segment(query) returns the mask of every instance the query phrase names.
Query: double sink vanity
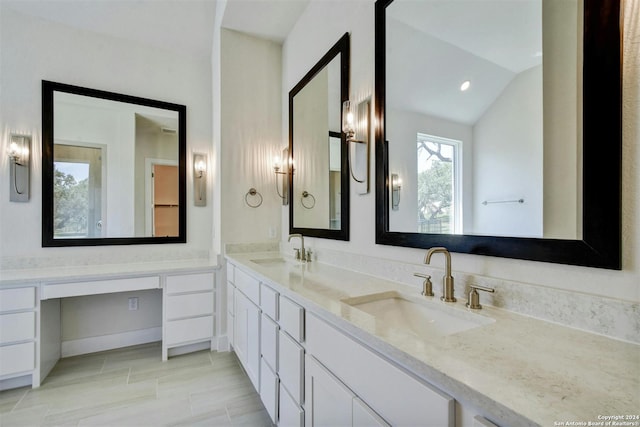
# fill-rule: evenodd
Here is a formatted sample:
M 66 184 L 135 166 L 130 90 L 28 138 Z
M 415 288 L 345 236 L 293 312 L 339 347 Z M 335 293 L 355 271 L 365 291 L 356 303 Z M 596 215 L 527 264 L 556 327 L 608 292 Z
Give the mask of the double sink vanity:
M 595 422 L 608 415 L 636 413 L 639 370 L 636 345 L 546 322 L 488 306 L 479 310 L 466 308 L 466 295 L 455 302 L 443 302 L 437 297 L 421 295 L 419 288 L 351 271 L 314 261 L 302 262 L 275 252 L 233 253 L 227 255 L 227 325 L 229 339 L 275 422 L 281 425 L 362 425 L 505 426 L 552 425 L 556 422 L 578 421 Z

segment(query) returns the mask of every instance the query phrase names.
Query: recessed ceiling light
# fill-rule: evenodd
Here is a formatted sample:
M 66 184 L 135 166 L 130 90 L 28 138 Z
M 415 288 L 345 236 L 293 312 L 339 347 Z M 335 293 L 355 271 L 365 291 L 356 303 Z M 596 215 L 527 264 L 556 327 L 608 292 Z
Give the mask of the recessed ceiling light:
M 465 91 L 469 89 L 470 85 L 470 81 L 466 80 L 468 81 L 465 81 L 461 84 L 460 89 L 461 91 Z

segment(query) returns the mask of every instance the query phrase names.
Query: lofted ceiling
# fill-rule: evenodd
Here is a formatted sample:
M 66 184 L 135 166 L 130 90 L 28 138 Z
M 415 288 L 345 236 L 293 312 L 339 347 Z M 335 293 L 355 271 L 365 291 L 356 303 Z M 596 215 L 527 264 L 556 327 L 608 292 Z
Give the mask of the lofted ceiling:
M 18 12 L 72 27 L 160 48 L 196 56 L 209 58 L 211 54 L 216 10 L 220 10 L 219 3 L 225 5 L 222 26 L 282 43 L 306 6 L 309 0 L 94 0 L 2 0 L 2 6 Z

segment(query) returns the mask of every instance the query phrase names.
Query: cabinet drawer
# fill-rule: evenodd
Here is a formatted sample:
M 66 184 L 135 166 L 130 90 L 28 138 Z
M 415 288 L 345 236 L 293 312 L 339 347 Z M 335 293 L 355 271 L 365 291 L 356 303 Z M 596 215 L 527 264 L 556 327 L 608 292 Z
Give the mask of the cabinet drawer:
M 166 319 L 168 320 L 213 314 L 214 304 L 213 292 L 207 292 L 203 293 L 189 294 L 184 295 L 168 296 L 166 303 Z
M 226 270 L 226 280 L 231 283 L 235 283 L 235 279 L 234 275 L 235 267 L 234 265 L 228 262 L 227 261 Z
M 227 296 L 227 310 L 232 316 L 234 313 L 234 301 L 235 287 L 229 282 L 227 282 L 227 286 L 226 290 Z
M 307 352 L 315 357 L 352 390 L 360 398 L 392 425 L 421 425 L 454 426 L 454 402 L 452 398 L 434 387 L 419 381 L 402 370 L 348 337 L 314 315 L 309 315 L 307 319 Z M 390 390 L 403 390 L 401 394 L 388 392 Z
M 0 312 L 17 310 L 30 309 L 35 307 L 35 287 L 28 287 L 26 288 L 20 288 L 0 290 Z
M 234 283 L 237 289 L 244 293 L 255 305 L 260 306 L 260 282 L 255 278 L 249 275 L 240 269 L 235 269 L 235 281 Z
M 135 278 L 77 282 L 73 283 L 47 284 L 42 287 L 42 300 L 76 296 L 91 295 L 124 292 L 160 288 L 160 280 L 158 276 L 152 276 L 150 277 L 139 277 Z
M 289 395 L 280 382 L 279 393 L 279 421 L 278 426 L 287 427 L 304 427 L 304 412 L 301 407 L 297 405 L 293 398 Z
M 35 312 L 24 312 L 22 313 L 17 313 L 0 315 L 0 344 L 33 339 L 35 338 Z
M 166 288 L 167 294 L 183 293 L 214 290 L 214 280 L 213 273 L 203 273 L 201 274 L 196 274 L 172 276 L 168 276 L 166 279 Z
M 263 312 L 263 313 L 267 314 L 270 318 L 277 321 L 278 319 L 278 293 L 265 284 L 260 284 L 260 306 Z
M 263 358 L 273 371 L 277 371 L 277 353 L 278 331 L 278 327 L 276 323 L 263 313 L 262 315 L 261 328 L 261 353 Z
M 30 371 L 34 369 L 34 365 L 35 355 L 34 350 L 35 342 L 30 342 L 26 343 L 0 347 L 0 376 L 5 375 Z
M 279 303 L 280 301 L 279 310 L 279 323 L 282 329 L 289 333 L 289 335 L 299 342 L 304 342 L 304 309 L 300 306 L 289 299 L 285 297 L 280 296 Z
M 209 339 L 213 336 L 213 316 L 204 316 L 199 318 L 171 321 L 166 323 L 165 339 L 169 345 L 193 341 Z
M 265 362 L 263 358 L 260 371 L 260 396 L 265 408 L 267 411 L 273 423 L 277 424 L 278 393 L 278 388 L 279 384 L 277 376 Z
M 303 348 L 286 334 L 280 331 L 279 336 L 279 354 L 278 373 L 281 383 L 289 392 L 299 406 L 304 402 L 304 352 Z

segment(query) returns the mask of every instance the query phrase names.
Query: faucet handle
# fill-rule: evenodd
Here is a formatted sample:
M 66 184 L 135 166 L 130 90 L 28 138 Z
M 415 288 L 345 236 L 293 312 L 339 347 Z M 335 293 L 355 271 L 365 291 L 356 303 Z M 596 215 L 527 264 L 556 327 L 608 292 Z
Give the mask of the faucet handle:
M 300 250 L 299 248 L 294 248 L 295 254 L 295 258 L 296 260 L 300 260 L 301 259 Z
M 477 290 L 481 290 L 486 292 L 493 293 L 495 292 L 495 289 L 481 286 L 477 285 L 470 285 L 470 290 L 468 298 L 468 302 L 466 303 L 466 307 L 473 309 L 483 309 L 479 302 L 479 295 Z
M 311 249 L 307 249 L 306 252 L 306 260 L 307 262 L 311 262 L 312 260 L 312 253 Z
M 434 294 L 432 288 L 431 276 L 429 275 L 418 273 L 414 273 L 413 276 L 423 278 L 423 289 L 421 293 L 422 295 L 427 296 L 434 296 Z

